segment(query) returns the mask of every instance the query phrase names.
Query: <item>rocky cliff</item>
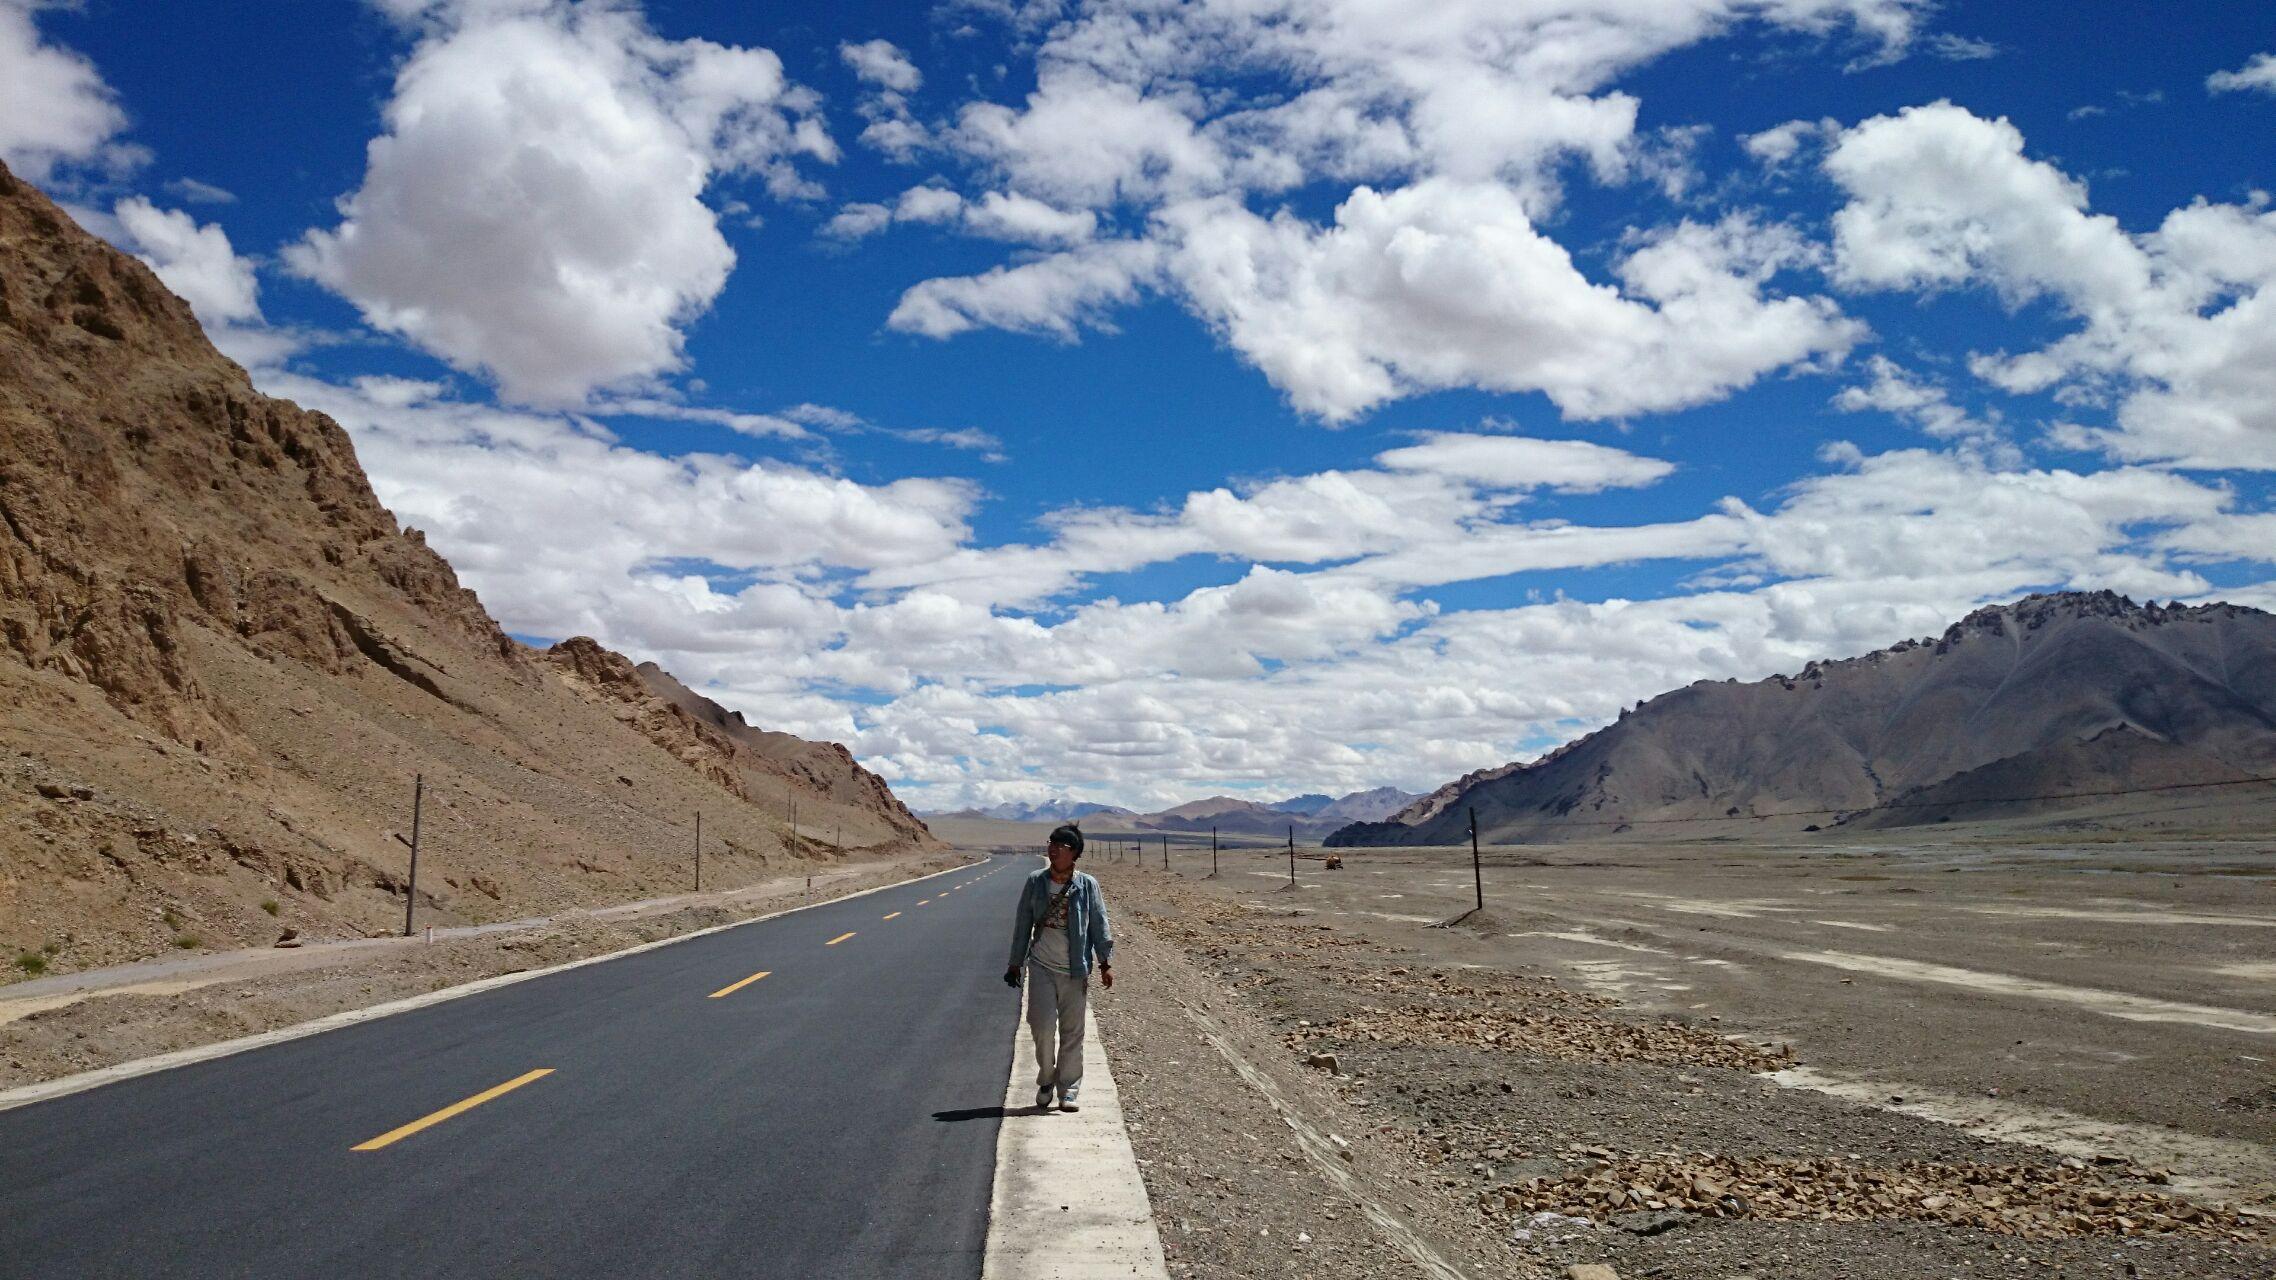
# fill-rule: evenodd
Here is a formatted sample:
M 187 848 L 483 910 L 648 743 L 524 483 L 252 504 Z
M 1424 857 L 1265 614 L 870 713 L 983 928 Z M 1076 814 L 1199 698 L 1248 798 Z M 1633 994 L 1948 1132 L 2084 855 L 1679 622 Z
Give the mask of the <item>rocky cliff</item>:
M 845 746 L 831 742 L 817 742 L 749 725 L 744 717 L 693 691 L 653 663 L 641 663 L 633 673 L 652 696 L 717 739 L 727 757 L 759 790 L 752 798 L 762 803 L 776 803 L 786 796 L 810 794 L 841 805 L 868 809 L 913 841 L 926 838 L 926 828 L 877 775 L 859 766 Z
M 704 813 L 707 881 L 722 884 L 836 855 L 826 842 L 792 838 L 781 801 L 799 800 L 810 837 L 826 824 L 856 850 L 932 844 L 922 826 L 840 747 L 788 739 L 765 751 L 665 693 L 627 660 L 583 639 L 538 653 L 509 638 L 416 530 L 401 528 L 372 492 L 347 436 L 331 419 L 264 396 L 207 342 L 190 311 L 141 264 L 86 233 L 44 196 L 0 168 L 0 748 L 0 962 L 15 972 L 91 966 L 171 949 L 271 941 L 287 926 L 317 936 L 399 928 L 414 776 L 428 782 L 420 883 L 422 917 L 444 922 L 501 918 L 680 889 L 689 882 L 693 815 Z

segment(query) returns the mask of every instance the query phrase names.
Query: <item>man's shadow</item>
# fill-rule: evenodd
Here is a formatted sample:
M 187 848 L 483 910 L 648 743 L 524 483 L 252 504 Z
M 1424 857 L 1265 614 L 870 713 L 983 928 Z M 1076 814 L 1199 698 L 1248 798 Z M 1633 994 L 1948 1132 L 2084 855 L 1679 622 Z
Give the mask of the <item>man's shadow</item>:
M 951 1123 L 967 1121 L 1055 1113 L 1055 1107 L 1026 1107 L 1009 1109 L 998 1105 L 989 1107 L 938 1111 L 932 1113 L 932 1118 L 937 1122 Z

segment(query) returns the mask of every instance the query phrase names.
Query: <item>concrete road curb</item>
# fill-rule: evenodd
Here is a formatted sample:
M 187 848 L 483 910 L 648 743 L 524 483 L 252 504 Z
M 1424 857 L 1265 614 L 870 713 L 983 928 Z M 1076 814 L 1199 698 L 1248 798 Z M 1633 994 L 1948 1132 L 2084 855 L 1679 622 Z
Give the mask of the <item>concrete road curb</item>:
M 1130 1145 L 1115 1084 L 1095 1020 L 1086 1007 L 1086 1064 L 1078 1113 L 1040 1113 L 1032 1106 L 1037 1063 L 1023 1017 L 1014 1026 L 1014 1053 L 1000 1128 L 982 1280 L 1130 1280 L 1168 1280 L 1165 1261 L 1146 1190 Z
M 614 960 L 819 907 L 969 869 L 978 863 L 965 864 L 848 894 L 539 969 L 506 974 L 359 1009 L 347 1010 L 311 1021 L 248 1036 L 187 1049 L 0 1091 L 0 1112 L 46 1101 L 129 1079 L 236 1054 L 454 1000 L 560 972 Z

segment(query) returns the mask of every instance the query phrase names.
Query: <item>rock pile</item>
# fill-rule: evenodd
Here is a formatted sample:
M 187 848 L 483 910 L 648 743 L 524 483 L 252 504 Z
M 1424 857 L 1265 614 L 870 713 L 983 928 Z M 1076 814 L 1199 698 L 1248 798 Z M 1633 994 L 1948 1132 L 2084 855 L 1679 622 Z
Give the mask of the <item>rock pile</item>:
M 1514 1053 L 1597 1062 L 1638 1061 L 1674 1065 L 1723 1067 L 1748 1072 L 1776 1071 L 1793 1064 L 1791 1047 L 1748 1044 L 1675 1022 L 1639 1023 L 1553 1010 L 1523 1011 L 1485 1005 L 1456 1009 L 1410 1006 L 1394 1008 L 1365 1007 L 1354 1015 L 1306 1029 L 1290 1039 L 1293 1048 L 1306 1036 L 1389 1046 L 1462 1044 Z
M 1964 1226 L 2015 1237 L 2175 1235 L 2240 1242 L 2266 1241 L 2271 1233 L 2257 1220 L 2229 1210 L 2199 1205 L 2161 1191 L 2113 1183 L 2097 1170 L 2072 1165 L 1902 1164 L 1880 1168 L 1841 1158 L 1776 1158 L 1683 1154 L 1589 1159 L 1571 1172 L 1482 1191 L 1481 1212 L 1518 1221 L 1544 1210 L 1619 1224 L 1625 1215 L 1689 1214 L 1707 1217 L 1836 1222 L 1907 1220 Z
M 1146 927 L 1208 959 L 1300 960 L 1309 958 L 1306 953 L 1333 948 L 1371 948 L 1368 940 L 1338 933 L 1329 926 L 1304 922 L 1291 916 L 1179 895 L 1179 905 L 1186 909 L 1176 916 L 1141 911 L 1136 914 Z
M 1578 1010 L 1598 1010 L 1617 1007 L 1618 1001 L 1607 997 L 1566 988 L 1547 978 L 1513 974 L 1490 975 L 1497 985 L 1485 988 L 1474 983 L 1489 976 L 1482 971 L 1471 971 L 1462 981 L 1436 970 L 1416 972 L 1405 966 L 1377 972 L 1356 972 L 1339 975 L 1339 985 L 1350 988 L 1441 998 L 1469 1003 L 1516 999 L 1529 1005 Z

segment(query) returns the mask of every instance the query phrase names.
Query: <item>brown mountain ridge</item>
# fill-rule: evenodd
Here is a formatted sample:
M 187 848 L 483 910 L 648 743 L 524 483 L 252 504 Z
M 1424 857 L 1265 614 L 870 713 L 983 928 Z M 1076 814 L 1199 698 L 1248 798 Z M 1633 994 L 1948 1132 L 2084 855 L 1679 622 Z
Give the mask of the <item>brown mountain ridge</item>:
M 401 926 L 413 775 L 428 781 L 419 888 L 422 921 L 485 921 L 682 890 L 690 884 L 694 814 L 703 813 L 706 886 L 734 884 L 844 855 L 939 847 L 919 821 L 841 747 L 756 730 L 665 676 L 580 637 L 539 652 L 508 637 L 416 530 L 401 528 L 372 492 L 347 436 L 331 419 L 261 395 L 147 268 L 82 230 L 48 199 L 0 167 L 0 751 L 0 965 L 83 968 L 172 949 L 270 942 L 286 926 L 317 937 L 386 932 Z
M 1809 663 L 1800 673 L 1748 683 L 1703 681 L 1646 701 L 1613 723 L 1533 761 L 1480 771 L 1441 788 L 1383 822 L 1347 825 L 1327 841 L 1342 846 L 1462 843 L 1473 808 L 1483 837 L 1501 843 L 1860 826 L 1871 828 L 2051 815 L 2092 802 L 2075 794 L 2276 775 L 2276 615 L 2232 604 L 2144 606 L 2110 592 L 2045 594 L 1975 611 L 1934 639 L 1912 640 L 1854 659 Z

